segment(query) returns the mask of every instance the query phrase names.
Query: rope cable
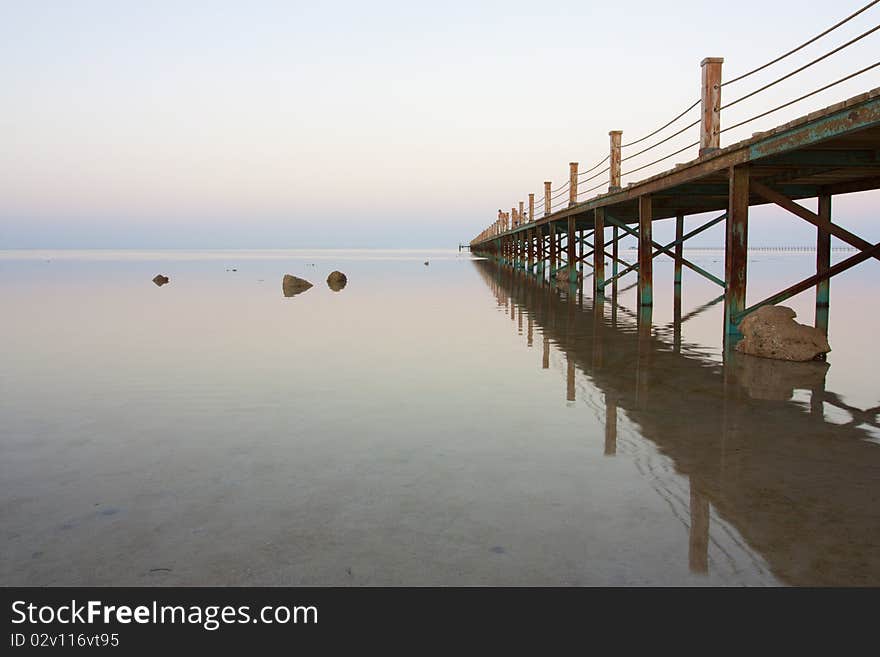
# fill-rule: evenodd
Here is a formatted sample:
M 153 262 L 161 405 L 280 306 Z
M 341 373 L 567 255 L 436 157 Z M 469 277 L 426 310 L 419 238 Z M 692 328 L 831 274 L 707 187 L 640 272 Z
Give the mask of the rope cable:
M 722 87 L 729 85 L 748 77 L 780 61 L 797 52 L 838 28 L 849 21 L 873 6 L 877 4 L 880 0 L 874 0 L 855 12 L 829 28 L 793 49 L 762 65 L 737 77 L 722 83 Z
M 582 172 L 578 173 L 578 178 L 589 173 L 597 168 L 606 162 L 610 159 L 610 153 L 608 155 L 595 165 L 589 169 Z M 880 2 L 880 0 L 876 1 Z
M 626 148 L 639 143 L 657 134 L 680 119 L 701 103 L 701 99 L 699 99 L 671 120 L 656 130 L 634 141 L 621 145 L 621 148 Z M 880 0 L 875 1 L 880 2 Z
M 588 182 L 610 171 L 610 166 L 609 166 L 590 177 L 580 181 L 578 182 Z
M 840 79 L 801 96 L 793 100 L 761 113 L 750 118 L 720 130 L 719 134 L 746 124 L 750 122 L 768 115 L 830 88 L 859 75 L 879 66 L 880 66 L 880 61 L 875 63 Z
M 621 177 L 640 171 L 651 166 L 683 152 L 697 145 L 701 142 L 697 141 L 676 151 L 654 161 L 621 174 Z
M 581 192 L 579 192 L 578 196 L 594 191 L 604 186 L 610 182 L 608 181 L 603 181 L 603 182 L 595 186 L 585 190 Z
M 551 202 L 556 199 L 563 195 L 568 189 L 569 185 L 567 182 L 559 191 L 558 193 L 550 197 Z
M 880 29 L 880 23 L 869 30 L 832 50 L 800 67 L 781 77 L 729 103 L 720 107 L 719 111 L 726 109 L 763 91 L 821 61 Z
M 701 118 L 696 121 L 689 124 L 678 131 L 666 137 L 662 140 L 620 160 L 623 162 L 629 160 L 649 151 L 658 146 L 659 146 L 690 129 L 700 124 Z

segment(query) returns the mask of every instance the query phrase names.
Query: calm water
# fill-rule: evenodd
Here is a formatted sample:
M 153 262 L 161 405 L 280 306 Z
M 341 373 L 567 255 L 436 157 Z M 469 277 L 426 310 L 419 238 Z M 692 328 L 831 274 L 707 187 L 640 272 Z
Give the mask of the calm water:
M 672 266 L 657 259 L 652 331 L 637 330 L 632 276 L 622 281 L 617 297 L 599 305 L 455 252 L 0 252 L 0 528 L 0 585 L 399 584 L 742 585 L 880 584 L 880 448 L 876 294 L 877 262 L 868 263 L 833 280 L 829 363 L 790 364 L 740 357 L 721 364 L 719 290 L 685 272 L 681 325 L 673 323 Z M 812 272 L 811 254 L 752 254 L 748 298 L 754 301 Z M 312 280 L 316 287 L 290 299 L 282 296 L 281 279 L 286 272 Z M 721 272 L 723 253 L 695 251 L 687 256 L 713 272 Z M 347 272 L 350 283 L 339 293 L 323 282 L 333 268 Z M 802 322 L 813 322 L 810 293 L 792 301 Z M 161 289 L 150 281 L 159 272 L 172 277 Z

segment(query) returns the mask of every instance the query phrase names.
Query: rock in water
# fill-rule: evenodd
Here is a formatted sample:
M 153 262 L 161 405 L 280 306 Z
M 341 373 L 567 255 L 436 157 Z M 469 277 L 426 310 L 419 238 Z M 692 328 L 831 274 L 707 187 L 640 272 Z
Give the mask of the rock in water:
M 159 274 L 153 278 L 152 281 L 155 284 L 160 287 L 170 282 L 170 280 L 166 275 Z
M 291 297 L 307 290 L 313 286 L 311 283 L 301 278 L 293 276 L 289 274 L 285 274 L 282 283 L 282 289 L 285 297 Z
M 426 266 L 430 265 L 429 264 L 429 261 L 425 261 L 424 264 Z
M 567 266 L 561 268 L 556 271 L 557 286 L 564 286 L 570 284 L 569 277 L 569 270 Z M 583 279 L 581 272 L 576 272 L 576 284 L 580 284 Z
M 767 358 L 792 361 L 809 361 L 831 351 L 825 335 L 820 329 L 797 323 L 794 319 L 797 313 L 792 309 L 784 306 L 763 306 L 745 317 L 738 327 L 744 338 L 736 345 L 736 350 L 742 353 Z
M 743 387 L 751 399 L 758 399 L 786 401 L 793 398 L 795 389 L 812 390 L 819 388 L 824 389 L 826 374 L 830 366 L 827 362 L 817 361 L 798 362 L 782 361 L 737 354 L 730 354 L 725 367 L 729 367 L 737 384 Z
M 328 277 L 326 282 L 332 291 L 341 291 L 347 284 L 347 278 L 345 274 L 339 271 L 333 271 Z

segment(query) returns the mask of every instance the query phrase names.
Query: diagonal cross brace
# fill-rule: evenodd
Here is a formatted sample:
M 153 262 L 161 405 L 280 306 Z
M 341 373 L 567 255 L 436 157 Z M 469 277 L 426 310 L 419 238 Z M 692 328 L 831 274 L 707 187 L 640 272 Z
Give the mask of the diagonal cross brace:
M 859 253 L 839 262 L 827 269 L 803 280 L 778 293 L 771 296 L 739 312 L 732 314 L 731 320 L 738 324 L 741 319 L 758 308 L 767 305 L 774 305 L 814 286 L 818 283 L 846 270 L 872 257 L 876 258 L 880 257 L 880 241 Z
M 686 259 L 682 257 L 681 262 L 694 271 L 720 286 L 726 288 L 725 282 L 712 274 Z M 651 243 L 654 248 L 659 249 L 651 257 L 655 257 L 661 253 L 664 253 L 674 258 L 675 254 L 670 249 L 671 246 L 675 246 L 679 241 L 679 239 L 667 246 L 661 245 L 652 239 Z M 638 232 L 625 224 L 606 214 L 606 219 L 621 228 L 628 233 L 638 238 Z M 720 221 L 726 217 L 726 213 L 721 217 L 717 218 L 705 226 L 699 228 L 691 232 L 690 236 L 699 232 Z M 629 269 L 617 274 L 620 276 L 638 267 L 631 265 Z
M 837 225 L 827 220 L 789 199 L 780 193 L 755 180 L 750 180 L 750 188 L 760 196 L 769 201 L 781 207 L 812 224 L 821 230 L 832 235 L 863 252 L 871 250 L 875 247 L 865 240 Z M 880 253 L 872 256 L 880 261 Z

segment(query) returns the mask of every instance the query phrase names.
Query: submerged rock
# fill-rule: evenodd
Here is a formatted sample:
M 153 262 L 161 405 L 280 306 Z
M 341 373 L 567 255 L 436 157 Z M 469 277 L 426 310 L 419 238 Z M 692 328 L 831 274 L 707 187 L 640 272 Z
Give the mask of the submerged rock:
M 347 284 L 347 278 L 345 274 L 339 271 L 334 270 L 328 277 L 326 282 L 332 291 L 341 291 Z
M 808 361 L 832 351 L 825 335 L 820 329 L 798 323 L 794 320 L 796 313 L 793 309 L 783 306 L 763 306 L 745 317 L 738 327 L 744 338 L 736 345 L 736 350 L 742 353 L 765 358 L 793 361 Z
M 430 265 L 429 264 L 429 261 L 425 261 L 424 264 L 426 266 Z
M 568 266 L 558 269 L 556 273 L 557 285 L 561 286 L 570 285 L 569 276 L 569 271 Z M 578 271 L 576 274 L 576 285 L 582 283 L 583 278 L 582 273 Z
M 312 284 L 304 279 L 289 274 L 285 274 L 282 283 L 282 290 L 285 297 L 291 297 L 307 290 L 313 286 Z
M 745 389 L 750 398 L 757 399 L 786 401 L 792 399 L 795 389 L 823 389 L 827 372 L 830 366 L 827 362 L 815 361 L 800 362 L 773 360 L 741 354 L 731 354 L 729 361 L 729 366 L 737 383 Z
M 160 287 L 170 282 L 169 277 L 161 274 L 157 274 L 152 280 L 156 285 Z

